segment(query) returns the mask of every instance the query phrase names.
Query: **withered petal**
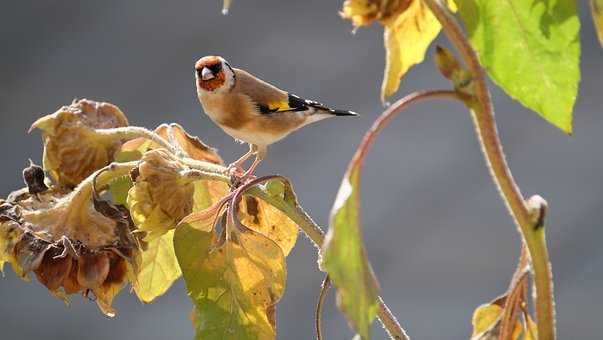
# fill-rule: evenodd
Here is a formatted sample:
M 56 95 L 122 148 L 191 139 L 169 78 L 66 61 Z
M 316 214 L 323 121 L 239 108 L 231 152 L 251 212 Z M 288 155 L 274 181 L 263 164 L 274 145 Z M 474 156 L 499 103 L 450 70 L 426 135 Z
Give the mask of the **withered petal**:
M 34 271 L 38 280 L 47 287 L 50 291 L 56 291 L 62 286 L 64 281 L 68 276 L 71 271 L 72 263 L 73 262 L 70 256 L 59 257 L 64 249 L 57 247 L 55 247 L 46 252 L 40 266 Z
M 77 281 L 82 286 L 89 289 L 93 289 L 101 286 L 108 276 L 110 268 L 110 262 L 108 254 L 105 252 L 83 252 L 77 260 L 78 264 Z

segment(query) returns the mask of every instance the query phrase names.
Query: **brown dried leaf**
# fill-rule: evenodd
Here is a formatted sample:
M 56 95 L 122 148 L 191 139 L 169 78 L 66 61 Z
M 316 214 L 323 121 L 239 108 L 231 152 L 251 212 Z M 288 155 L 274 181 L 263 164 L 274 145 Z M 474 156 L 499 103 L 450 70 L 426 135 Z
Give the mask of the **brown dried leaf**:
M 184 156 L 195 159 L 200 161 L 204 161 L 216 164 L 223 164 L 223 161 L 215 149 L 205 144 L 198 138 L 187 133 L 182 126 L 174 123 L 170 124 L 163 124 L 157 127 L 154 132 L 163 138 L 180 151 Z M 120 151 L 124 156 L 130 154 L 129 158 L 124 158 L 124 160 L 129 160 L 140 159 L 145 152 L 151 150 L 160 148 L 159 145 L 145 138 L 137 138 L 124 143 Z

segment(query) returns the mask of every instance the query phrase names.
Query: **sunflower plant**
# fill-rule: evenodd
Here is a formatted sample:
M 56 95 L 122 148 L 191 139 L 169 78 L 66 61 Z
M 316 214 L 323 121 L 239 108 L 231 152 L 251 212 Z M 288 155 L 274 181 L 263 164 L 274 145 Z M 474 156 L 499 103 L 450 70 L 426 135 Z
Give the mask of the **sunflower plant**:
M 162 124 L 152 131 L 131 125 L 123 111 L 113 104 L 85 99 L 77 100 L 34 122 L 30 129 L 41 132 L 44 151 L 41 166 L 32 163 L 22 173 L 26 185 L 0 200 L 0 268 L 7 264 L 24 280 L 38 279 L 52 295 L 67 302 L 75 293 L 93 299 L 102 313 L 113 318 L 117 312 L 111 305 L 116 295 L 128 286 L 143 303 L 151 303 L 167 292 L 175 281 L 183 277 L 193 308 L 191 315 L 197 339 L 276 339 L 276 306 L 285 293 L 287 273 L 286 260 L 302 230 L 319 248 L 319 269 L 326 273 L 316 310 L 316 336 L 322 340 L 320 325 L 325 292 L 332 284 L 336 289 L 338 306 L 360 339 L 370 339 L 370 325 L 378 318 L 392 339 L 410 338 L 379 296 L 380 288 L 365 253 L 360 217 L 360 185 L 364 159 L 377 136 L 396 114 L 411 105 L 431 99 L 445 99 L 457 102 L 469 109 L 491 176 L 522 238 L 518 263 L 505 292 L 474 310 L 472 339 L 532 339 L 555 340 L 555 309 L 551 266 L 546 245 L 547 202 L 537 194 L 527 199 L 521 193 L 506 162 L 496 128 L 493 105 L 486 81 L 488 77 L 509 95 L 567 134 L 572 133 L 572 114 L 580 77 L 580 22 L 574 0 L 448 0 L 344 0 L 340 15 L 357 29 L 374 24 L 383 26 L 386 61 L 380 97 L 384 103 L 398 91 L 401 81 L 411 67 L 422 62 L 432 42 L 442 30 L 457 53 L 439 45 L 435 49 L 436 67 L 450 83 L 449 89 L 416 91 L 394 102 L 378 118 L 364 136 L 348 167 L 332 209 L 329 228 L 326 234 L 300 206 L 291 183 L 285 177 L 273 175 L 251 178 L 243 182 L 230 176 L 218 152 L 177 124 Z M 592 13 L 599 35 L 603 37 L 603 2 L 591 0 Z M 232 1 L 224 1 L 223 13 L 227 13 Z

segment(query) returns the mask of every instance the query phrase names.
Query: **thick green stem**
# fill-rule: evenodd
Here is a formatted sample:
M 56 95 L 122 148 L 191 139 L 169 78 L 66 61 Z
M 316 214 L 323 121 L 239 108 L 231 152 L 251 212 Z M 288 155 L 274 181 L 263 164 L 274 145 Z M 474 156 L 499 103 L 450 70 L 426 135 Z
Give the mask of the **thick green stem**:
M 478 137 L 492 177 L 498 188 L 504 201 L 527 245 L 532 264 L 536 294 L 535 302 L 538 325 L 539 339 L 544 340 L 555 340 L 555 322 L 554 301 L 552 283 L 552 276 L 546 243 L 544 228 L 533 223 L 530 218 L 530 212 L 507 164 L 497 130 L 491 98 L 487 87 L 485 73 L 479 62 L 476 54 L 470 45 L 461 28 L 452 14 L 441 0 L 423 0 L 428 6 L 441 24 L 444 32 L 462 56 L 474 77 L 476 102 L 471 108 Z

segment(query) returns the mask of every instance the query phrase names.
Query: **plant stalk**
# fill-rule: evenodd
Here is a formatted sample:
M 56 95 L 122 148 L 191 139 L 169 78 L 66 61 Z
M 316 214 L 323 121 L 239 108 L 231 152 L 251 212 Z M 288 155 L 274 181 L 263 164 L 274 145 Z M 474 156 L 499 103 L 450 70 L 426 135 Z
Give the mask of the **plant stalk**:
M 478 58 L 464 34 L 460 26 L 446 5 L 440 0 L 422 0 L 431 10 L 442 26 L 445 34 L 462 56 L 467 66 L 474 76 L 476 104 L 470 107 L 477 134 L 491 175 L 528 248 L 532 266 L 536 291 L 535 300 L 539 339 L 544 340 L 555 340 L 555 318 L 552 276 L 546 243 L 544 228 L 533 223 L 530 218 L 530 212 L 508 166 L 497 131 L 492 102 L 487 86 L 485 73 L 479 62 Z

